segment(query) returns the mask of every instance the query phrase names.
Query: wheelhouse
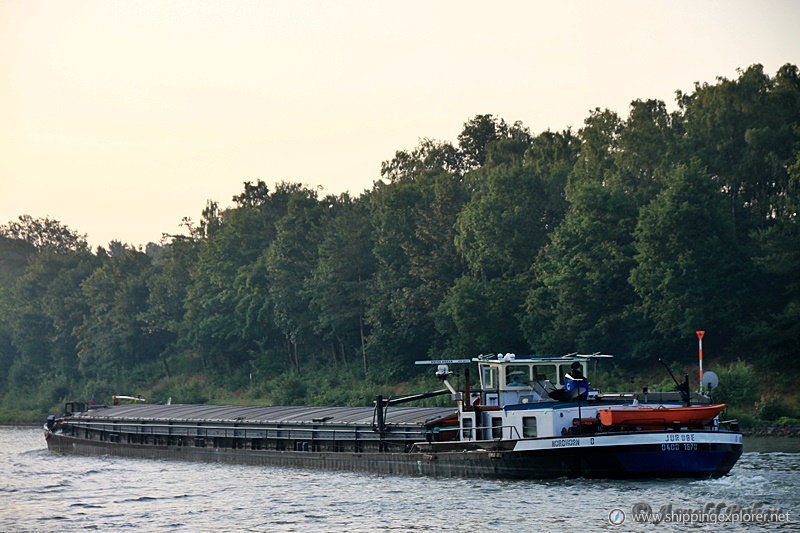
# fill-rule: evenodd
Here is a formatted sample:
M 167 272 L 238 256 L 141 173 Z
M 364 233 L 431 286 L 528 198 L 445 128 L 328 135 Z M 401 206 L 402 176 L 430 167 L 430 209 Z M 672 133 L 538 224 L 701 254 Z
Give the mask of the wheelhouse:
M 491 406 L 503 406 L 517 404 L 524 404 L 543 401 L 551 401 L 549 393 L 561 387 L 576 363 L 584 377 L 588 379 L 588 361 L 595 358 L 608 358 L 612 356 L 596 354 L 590 355 L 572 355 L 560 357 L 518 357 L 514 354 L 483 356 L 473 359 L 478 365 L 482 393 L 481 404 Z

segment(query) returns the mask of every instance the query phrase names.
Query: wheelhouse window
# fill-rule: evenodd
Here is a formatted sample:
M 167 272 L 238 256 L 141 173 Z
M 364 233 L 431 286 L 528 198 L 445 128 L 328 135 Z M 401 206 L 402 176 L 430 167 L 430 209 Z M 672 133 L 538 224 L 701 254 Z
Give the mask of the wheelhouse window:
M 481 365 L 481 374 L 482 384 L 483 388 L 488 389 L 493 389 L 498 387 L 498 373 L 497 368 L 495 368 L 490 365 Z
M 523 417 L 522 421 L 523 431 L 523 438 L 533 438 L 537 437 L 537 422 L 536 417 Z
M 506 387 L 526 387 L 530 385 L 530 365 L 510 365 L 506 367 Z
M 464 417 L 462 421 L 463 427 L 463 439 L 467 440 L 472 439 L 472 435 L 473 419 Z
M 556 365 L 536 365 L 534 368 L 534 380 L 548 380 L 554 383 L 559 382 L 558 378 Z
M 502 431 L 503 421 L 502 417 L 492 417 L 491 423 L 492 427 L 492 439 L 502 439 Z

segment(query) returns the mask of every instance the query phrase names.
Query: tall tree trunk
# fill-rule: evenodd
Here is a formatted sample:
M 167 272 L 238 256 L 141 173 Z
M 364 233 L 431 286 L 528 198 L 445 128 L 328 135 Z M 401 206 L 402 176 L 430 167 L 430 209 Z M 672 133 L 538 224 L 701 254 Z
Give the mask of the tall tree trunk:
M 289 367 L 293 366 L 292 359 L 291 343 L 290 338 L 288 334 L 285 334 L 286 346 L 287 351 L 286 351 L 288 363 L 289 363 Z
M 345 369 L 349 369 L 348 364 L 345 346 L 341 338 L 342 337 L 337 337 L 338 342 L 345 368 Z
M 334 366 L 338 368 L 338 359 L 337 355 L 336 344 L 335 342 L 331 342 L 330 349 L 331 347 L 331 353 Z
M 167 360 L 167 356 L 163 353 L 162 352 L 161 357 L 161 358 L 166 374 L 169 379 L 171 379 L 171 373 L 168 364 Z
M 365 347 L 365 339 L 363 321 L 363 316 L 359 315 L 359 319 L 360 333 L 363 362 L 364 374 L 366 378 L 368 372 L 367 357 Z

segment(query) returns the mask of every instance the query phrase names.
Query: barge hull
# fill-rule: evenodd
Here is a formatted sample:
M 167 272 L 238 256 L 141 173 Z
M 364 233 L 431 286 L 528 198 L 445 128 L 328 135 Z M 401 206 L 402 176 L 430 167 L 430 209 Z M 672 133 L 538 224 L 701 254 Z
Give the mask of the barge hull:
M 441 477 L 530 479 L 565 477 L 606 478 L 610 479 L 670 477 L 713 478 L 727 474 L 742 453 L 742 444 L 735 441 L 702 443 L 692 450 L 665 450 L 661 444 L 632 444 L 628 446 L 549 448 L 515 450 L 503 443 L 417 443 L 410 452 L 336 452 L 261 450 L 184 446 L 149 445 L 89 440 L 51 432 L 47 440 L 49 450 L 58 453 L 85 455 L 106 455 L 135 458 L 212 462 L 392 474 Z

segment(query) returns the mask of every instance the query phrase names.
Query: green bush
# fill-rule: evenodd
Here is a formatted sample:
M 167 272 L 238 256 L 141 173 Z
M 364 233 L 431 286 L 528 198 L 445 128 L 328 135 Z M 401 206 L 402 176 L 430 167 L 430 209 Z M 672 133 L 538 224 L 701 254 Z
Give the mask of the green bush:
M 73 394 L 68 380 L 63 374 L 52 376 L 48 381 L 47 387 L 42 387 L 39 396 L 41 405 L 61 405 L 67 401 L 71 401 Z
M 177 388 L 173 399 L 176 403 L 191 404 L 201 404 L 206 403 L 209 399 L 202 385 L 197 382 L 193 382 L 180 385 Z
M 125 395 L 129 392 L 115 390 L 115 388 L 108 382 L 104 380 L 90 380 L 85 386 L 81 397 L 71 398 L 68 401 L 84 401 L 88 403 L 94 396 L 96 404 L 102 404 L 111 405 L 112 401 L 112 395 L 118 394 Z
M 306 383 L 299 377 L 295 375 L 284 375 L 284 379 L 277 383 L 275 387 L 270 391 L 269 398 L 270 402 L 274 405 L 302 405 L 308 403 L 306 399 L 307 391 Z M 271 380 L 274 384 L 277 380 Z
M 785 404 L 782 399 L 776 396 L 762 396 L 761 400 L 756 405 L 756 409 L 755 411 L 757 418 L 764 420 L 771 421 L 777 420 L 783 418 L 789 417 L 795 414 L 792 409 Z
M 592 387 L 600 389 L 607 392 L 623 392 L 630 391 L 637 387 L 633 384 L 627 374 L 619 368 L 608 365 L 598 368 L 596 372 L 591 372 L 595 368 L 591 368 L 589 375 L 589 379 Z
M 716 401 L 739 407 L 752 405 L 759 397 L 758 384 L 758 380 L 755 371 L 746 363 L 740 360 L 724 368 L 717 370 L 719 378 L 719 386 L 711 391 L 714 399 Z
M 5 423 L 14 423 L 25 424 L 42 422 L 44 415 L 41 411 L 33 409 L 18 409 L 0 406 L 0 419 Z
M 160 402 L 166 403 L 171 398 L 173 403 L 186 404 L 202 404 L 208 402 L 209 398 L 204 386 L 196 380 L 186 381 L 171 380 L 160 385 L 152 390 L 148 399 L 151 403 Z
M 747 412 L 734 409 L 728 408 L 720 418 L 720 420 L 737 420 L 741 428 L 751 428 L 759 426 L 757 419 L 751 414 Z
M 777 419 L 777 425 L 782 427 L 800 424 L 800 418 L 784 416 Z

